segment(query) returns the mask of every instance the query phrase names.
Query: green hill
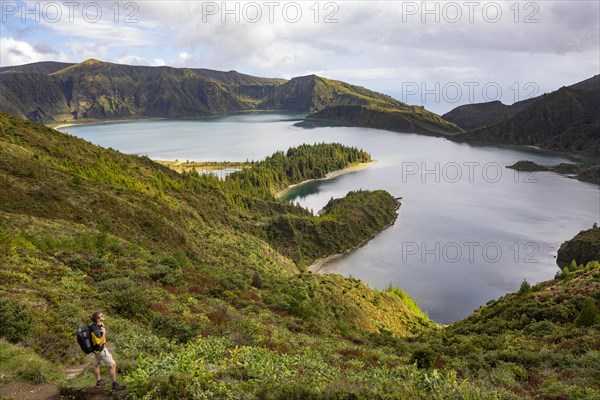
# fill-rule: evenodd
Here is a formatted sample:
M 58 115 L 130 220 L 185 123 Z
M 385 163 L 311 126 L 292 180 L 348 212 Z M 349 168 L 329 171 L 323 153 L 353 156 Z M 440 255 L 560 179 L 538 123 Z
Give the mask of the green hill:
M 531 145 L 546 150 L 576 154 L 596 158 L 600 157 L 600 114 L 597 109 L 600 102 L 600 87 L 590 90 L 579 90 L 563 87 L 557 91 L 544 96 L 528 107 L 506 119 L 491 125 L 452 136 L 453 140 L 486 144 Z
M 475 129 L 490 125 L 508 118 L 525 109 L 538 101 L 543 99 L 546 95 L 542 95 L 513 103 L 512 105 L 506 105 L 498 101 L 482 103 L 462 105 L 455 108 L 442 116 L 443 119 L 454 123 L 466 130 Z M 569 86 L 572 90 L 592 90 L 598 88 L 600 84 L 600 74 L 593 77 Z
M 582 231 L 570 240 L 563 243 L 558 250 L 557 262 L 565 266 L 569 266 L 574 261 L 578 264 L 584 264 L 591 261 L 600 259 L 600 228 L 595 226 L 591 229 Z
M 53 123 L 115 119 L 200 117 L 251 109 L 257 101 L 256 96 L 269 92 L 269 88 L 279 84 L 281 80 L 251 77 L 235 73 L 220 73 L 216 71 L 121 65 L 92 60 L 88 60 L 47 74 L 32 73 L 30 66 L 12 67 L 0 73 L 0 99 L 2 103 L 0 110 L 38 122 Z
M 370 104 L 361 106 L 336 106 L 328 107 L 307 117 L 307 122 L 330 122 L 352 126 L 367 127 L 402 132 L 416 133 L 430 135 L 447 135 L 462 131 L 459 127 L 442 119 L 437 115 L 417 106 L 403 106 L 402 108 L 380 107 Z
M 224 181 L 212 176 L 175 172 L 144 157 L 126 155 L 6 114 L 0 114 L 0 363 L 2 394 L 8 382 L 58 382 L 62 394 L 109 398 L 109 393 L 95 388 L 90 367 L 70 381 L 59 376 L 60 367 L 87 363 L 75 342 L 74 329 L 85 323 L 92 310 L 103 309 L 120 375 L 127 382 L 127 398 L 288 399 L 484 399 L 557 398 L 593 399 L 599 396 L 598 301 L 600 297 L 600 264 L 593 262 L 559 273 L 555 280 L 531 286 L 524 284 L 519 292 L 490 303 L 465 320 L 444 328 L 429 320 L 403 291 L 392 287 L 384 291 L 372 290 L 356 279 L 306 273 L 304 267 L 320 256 L 349 249 L 381 230 L 395 219 L 397 203 L 386 191 L 356 192 L 330 202 L 320 216 L 276 199 L 272 194 L 281 186 L 368 159 L 367 153 L 335 144 L 304 146 L 277 153 Z
M 206 69 L 194 69 L 119 65 L 91 59 L 78 64 L 39 63 L 0 69 L 0 111 L 45 124 L 143 118 L 180 118 L 212 116 L 231 112 L 251 110 L 279 110 L 311 113 L 338 106 L 365 106 L 372 110 L 392 112 L 383 118 L 373 118 L 375 127 L 385 129 L 390 124 L 396 132 L 417 129 L 435 134 L 461 131 L 458 127 L 419 107 L 412 107 L 385 95 L 357 86 L 312 75 L 288 80 L 256 77 L 232 71 L 225 72 Z M 356 125 L 366 120 L 362 115 L 357 118 L 340 117 L 338 122 Z M 337 119 L 337 113 L 329 113 L 326 119 Z M 320 114 L 313 114 L 312 119 L 322 118 Z
M 426 110 L 422 107 L 408 105 L 385 95 L 361 87 L 348 84 L 343 82 L 312 75 L 293 79 L 275 89 L 274 96 L 263 103 L 263 108 L 303 111 L 311 112 L 306 121 L 308 125 L 313 123 L 328 124 L 328 123 L 367 127 L 402 132 L 413 132 L 427 134 L 447 134 L 462 131 L 459 127 Z

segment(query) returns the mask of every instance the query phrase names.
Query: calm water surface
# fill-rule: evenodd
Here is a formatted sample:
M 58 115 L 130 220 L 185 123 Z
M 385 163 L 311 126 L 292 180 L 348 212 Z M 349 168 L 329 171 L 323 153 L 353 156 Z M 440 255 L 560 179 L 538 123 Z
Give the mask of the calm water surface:
M 447 323 L 463 318 L 488 301 L 518 289 L 523 280 L 534 283 L 552 278 L 556 272 L 555 256 L 560 243 L 600 220 L 600 187 L 551 173 L 518 173 L 504 167 L 524 158 L 546 165 L 569 161 L 561 157 L 515 149 L 458 144 L 439 138 L 362 128 L 334 127 L 301 128 L 294 126 L 304 115 L 281 113 L 246 113 L 211 119 L 142 121 L 67 127 L 62 130 L 103 146 L 134 154 L 145 154 L 154 159 L 212 161 L 235 161 L 258 160 L 277 151 L 304 143 L 337 142 L 362 148 L 372 154 L 377 163 L 368 168 L 325 181 L 312 182 L 298 187 L 287 195 L 289 199 L 317 212 L 333 197 L 342 197 L 352 189 L 384 189 L 403 200 L 396 224 L 356 251 L 327 264 L 323 271 L 358 278 L 374 287 L 385 288 L 391 284 L 408 292 L 435 321 Z

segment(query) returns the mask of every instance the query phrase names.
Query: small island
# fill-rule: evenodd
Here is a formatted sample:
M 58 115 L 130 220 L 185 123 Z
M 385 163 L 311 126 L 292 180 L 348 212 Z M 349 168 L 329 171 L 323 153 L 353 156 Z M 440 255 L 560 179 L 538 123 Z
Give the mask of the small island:
M 532 172 L 541 172 L 545 171 L 558 173 L 572 177 L 581 181 L 600 184 L 600 164 L 596 164 L 586 165 L 570 163 L 562 163 L 555 166 L 544 166 L 528 160 L 521 160 L 510 166 L 506 167 L 517 171 Z

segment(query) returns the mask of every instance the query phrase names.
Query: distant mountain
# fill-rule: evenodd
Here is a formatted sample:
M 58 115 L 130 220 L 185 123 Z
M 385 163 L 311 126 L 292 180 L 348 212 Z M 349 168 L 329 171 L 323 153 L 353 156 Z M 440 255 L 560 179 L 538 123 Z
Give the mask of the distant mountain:
M 360 106 L 378 114 L 391 112 L 392 118 L 385 118 L 394 127 L 388 128 L 377 119 L 373 127 L 413 133 L 415 127 L 424 133 L 442 134 L 461 131 L 458 127 L 419 107 L 412 107 L 390 97 L 361 87 L 312 75 L 290 79 L 262 78 L 231 71 L 120 65 L 91 59 L 78 64 L 40 63 L 5 68 L 0 71 L 0 110 L 33 121 L 50 124 L 67 122 L 146 118 L 175 118 L 200 117 L 247 110 L 280 110 L 312 113 L 339 106 Z M 341 115 L 336 111 L 325 114 L 315 114 L 310 118 L 341 119 L 337 122 L 365 126 L 364 109 L 359 116 Z
M 358 86 L 353 85 L 340 81 L 324 78 L 314 75 L 297 77 L 276 88 L 273 96 L 265 100 L 262 104 L 265 108 L 275 109 L 317 112 L 329 107 L 344 105 L 362 105 L 375 104 L 391 108 L 410 109 L 407 105 L 389 96 Z
M 257 102 L 256 96 L 250 93 L 269 93 L 269 88 L 280 84 L 281 80 L 246 76 L 235 72 L 221 73 L 217 71 L 182 69 L 167 67 L 132 66 L 107 63 L 92 59 L 79 64 L 72 64 L 62 69 L 46 74 L 29 72 L 35 70 L 52 70 L 51 65 L 35 68 L 29 65 L 7 69 L 0 73 L 0 110 L 38 122 L 49 123 L 71 122 L 75 120 L 96 120 L 156 117 L 160 118 L 199 117 L 252 109 Z
M 466 130 L 474 129 L 486 126 L 510 117 L 523 110 L 538 101 L 544 98 L 545 94 L 536 97 L 517 102 L 511 105 L 506 105 L 498 101 L 482 103 L 462 105 L 441 116 L 442 118 L 455 124 Z M 593 77 L 570 86 L 570 88 L 578 90 L 592 90 L 600 85 L 600 74 Z
M 555 92 L 543 96 L 529 106 L 509 117 L 494 124 L 452 136 L 453 140 L 475 143 L 490 144 L 528 145 L 535 146 L 545 150 L 564 152 L 593 157 L 600 157 L 600 85 L 590 90 L 577 90 L 572 88 L 564 87 Z
M 442 118 L 455 124 L 466 130 L 473 129 L 488 125 L 497 121 L 508 118 L 518 111 L 511 106 L 506 105 L 499 101 L 493 101 L 484 103 L 468 104 L 460 106 L 443 115 Z
M 273 103 L 263 103 L 265 108 L 303 111 L 307 110 L 313 113 L 306 118 L 310 121 L 332 122 L 339 124 L 368 127 L 403 132 L 411 132 L 427 134 L 447 134 L 462 131 L 459 127 L 444 120 L 436 114 L 430 112 L 421 107 L 408 105 L 386 95 L 372 91 L 368 89 L 343 82 L 311 75 L 293 79 L 277 88 L 272 98 L 267 100 Z
M 350 126 L 368 127 L 400 132 L 407 132 L 430 135 L 442 135 L 446 136 L 458 132 L 463 131 L 456 125 L 446 121 L 436 114 L 428 111 L 422 107 L 416 106 L 411 106 L 407 109 L 381 108 L 374 107 L 370 105 L 356 105 L 352 106 L 336 106 L 328 107 L 307 117 L 307 121 L 332 121 Z
M 0 73 L 8 72 L 15 73 L 28 73 L 49 74 L 61 70 L 75 64 L 69 63 L 55 62 L 49 61 L 47 62 L 39 62 L 18 66 L 14 66 L 0 67 Z

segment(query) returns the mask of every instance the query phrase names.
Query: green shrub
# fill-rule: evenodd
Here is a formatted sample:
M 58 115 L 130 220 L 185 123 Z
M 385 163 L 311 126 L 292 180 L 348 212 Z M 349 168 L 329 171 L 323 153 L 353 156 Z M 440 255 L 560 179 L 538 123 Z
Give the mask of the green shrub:
M 24 305 L 16 303 L 8 299 L 0 299 L 0 327 L 0 336 L 11 342 L 15 343 L 21 341 L 31 333 L 33 326 L 33 320 L 28 310 Z
M 100 289 L 107 292 L 104 297 L 108 299 L 108 303 L 111 309 L 125 318 L 134 318 L 138 317 L 145 319 L 150 313 L 149 305 L 150 303 L 150 296 L 147 290 L 137 284 L 129 278 L 116 278 L 103 281 L 98 285 Z
M 521 285 L 519 291 L 518 290 L 519 295 L 524 295 L 530 293 L 531 293 L 532 289 L 530 284 L 525 280 L 524 280 Z
M 158 335 L 172 339 L 179 343 L 187 343 L 196 336 L 197 325 L 193 324 L 188 324 L 179 317 L 177 316 L 167 316 L 159 314 L 152 319 L 152 327 Z
M 591 297 L 587 297 L 584 301 L 583 306 L 575 322 L 577 326 L 590 327 L 600 323 L 600 314 L 596 305 L 595 300 Z
M 59 380 L 61 375 L 60 369 L 56 366 L 37 355 L 32 349 L 21 347 L 23 346 L 11 344 L 4 340 L 0 339 L 0 384 L 15 380 L 19 380 L 36 384 L 44 383 Z
M 416 365 L 419 369 L 427 369 L 432 367 L 434 362 L 439 358 L 439 354 L 438 354 L 428 347 L 424 347 L 415 351 L 412 355 L 411 359 L 411 363 Z

